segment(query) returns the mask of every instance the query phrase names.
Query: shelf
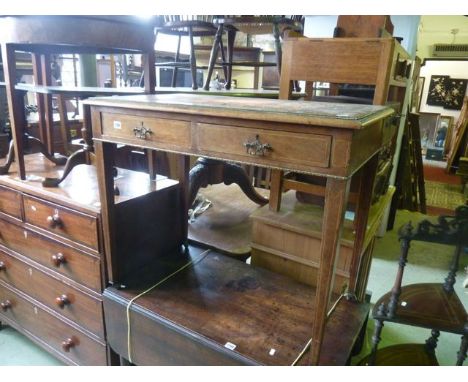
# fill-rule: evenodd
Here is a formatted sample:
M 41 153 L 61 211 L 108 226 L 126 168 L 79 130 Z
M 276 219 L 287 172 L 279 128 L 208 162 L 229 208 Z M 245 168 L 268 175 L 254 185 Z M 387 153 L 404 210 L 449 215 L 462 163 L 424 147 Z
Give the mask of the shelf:
M 400 344 L 378 349 L 375 366 L 439 366 L 436 356 L 433 354 L 429 354 L 425 349 L 425 345 L 421 344 Z M 359 362 L 358 366 L 368 366 L 369 355 Z
M 433 283 L 419 283 L 403 286 L 402 288 L 398 306 L 394 318 L 385 317 L 385 321 L 396 322 L 400 324 L 409 325 L 450 332 L 462 335 L 464 333 L 463 328 L 466 322 L 467 313 L 457 294 L 454 292 L 450 294 L 443 289 L 443 284 Z M 377 301 L 373 310 L 373 316 L 378 317 L 377 312 L 379 307 L 383 302 L 387 307 L 392 292 L 388 292 Z

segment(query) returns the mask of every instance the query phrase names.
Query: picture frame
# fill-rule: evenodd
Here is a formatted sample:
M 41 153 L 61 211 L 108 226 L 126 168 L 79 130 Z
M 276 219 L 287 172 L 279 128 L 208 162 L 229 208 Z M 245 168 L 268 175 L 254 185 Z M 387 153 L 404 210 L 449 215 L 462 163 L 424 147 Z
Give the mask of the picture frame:
M 433 106 L 441 106 L 443 107 L 445 103 L 445 99 L 450 78 L 448 75 L 432 75 L 430 81 L 427 97 L 426 104 Z
M 446 125 L 447 131 L 446 130 L 446 135 L 443 147 L 444 147 L 444 156 L 448 153 L 452 139 L 454 122 L 454 118 L 453 116 L 449 116 L 441 115 L 439 119 L 439 123 L 438 130 L 442 128 Z
M 424 155 L 428 147 L 434 147 L 435 143 L 436 136 L 436 132 L 439 126 L 440 114 L 436 113 L 420 112 L 419 115 L 419 123 L 421 142 L 421 147 Z
M 419 112 L 421 105 L 422 97 L 425 81 L 425 77 L 418 77 L 415 82 L 414 85 L 412 95 L 412 110 L 415 112 Z
M 462 79 L 450 78 L 447 85 L 447 90 L 443 107 L 446 109 L 461 110 L 461 109 L 466 91 L 468 82 L 466 79 Z
M 468 83 L 468 79 L 452 78 L 446 75 L 432 75 L 431 78 L 427 96 L 426 104 L 432 106 L 440 106 L 446 109 L 457 110 L 461 110 Z

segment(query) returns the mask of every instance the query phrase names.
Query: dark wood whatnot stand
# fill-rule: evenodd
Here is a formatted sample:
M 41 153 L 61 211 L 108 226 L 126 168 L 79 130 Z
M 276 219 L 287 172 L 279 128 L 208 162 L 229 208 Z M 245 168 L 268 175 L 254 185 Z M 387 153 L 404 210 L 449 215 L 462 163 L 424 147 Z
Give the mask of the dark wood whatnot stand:
M 318 364 L 326 328 L 333 318 L 333 314 L 327 319 L 336 265 L 337 253 L 351 176 L 360 169 L 366 177 L 374 178 L 375 163 L 384 135 L 385 118 L 393 114 L 393 109 L 379 106 L 320 103 L 301 103 L 290 101 L 245 99 L 230 97 L 183 95 L 156 95 L 100 98 L 86 100 L 91 109 L 98 168 L 108 275 L 110 280 L 116 283 L 125 283 L 126 259 L 117 257 L 117 228 L 112 176 L 113 154 L 116 144 L 125 144 L 180 154 L 180 169 L 179 180 L 182 191 L 180 209 L 172 212 L 185 221 L 187 216 L 188 180 L 188 155 L 201 156 L 208 158 L 301 172 L 322 176 L 326 179 L 325 200 L 322 224 L 322 244 L 320 248 L 317 291 L 310 296 L 315 308 L 310 310 L 309 337 L 313 338 L 310 352 L 306 360 L 307 364 Z M 367 216 L 369 204 L 357 203 L 364 209 L 361 213 Z M 187 236 L 187 226 L 182 224 L 183 237 Z M 362 194 L 358 198 L 367 198 Z

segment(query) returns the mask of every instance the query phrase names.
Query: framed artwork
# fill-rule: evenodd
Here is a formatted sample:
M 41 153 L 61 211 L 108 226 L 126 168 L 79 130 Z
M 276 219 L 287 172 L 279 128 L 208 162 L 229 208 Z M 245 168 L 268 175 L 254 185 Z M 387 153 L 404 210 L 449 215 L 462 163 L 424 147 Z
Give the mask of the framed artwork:
M 440 147 L 444 147 L 444 154 L 447 154 L 449 150 L 450 145 L 452 138 L 454 121 L 454 117 L 452 116 L 447 116 L 441 115 L 439 120 L 439 124 L 436 134 L 438 131 L 441 137 L 444 133 L 444 129 L 446 129 L 445 139 L 443 143 L 443 146 L 438 146 Z
M 432 75 L 426 103 L 432 106 L 441 106 L 446 109 L 461 110 L 467 87 L 468 80 L 464 79 L 458 79 L 450 78 L 450 76 L 440 75 Z
M 462 105 L 463 103 L 463 99 L 465 95 L 467 87 L 468 80 L 464 79 L 454 79 L 450 78 L 448 82 L 447 92 L 445 98 L 444 108 L 448 109 L 461 110 Z
M 416 112 L 418 112 L 420 108 L 423 90 L 424 89 L 425 77 L 419 77 L 414 84 L 414 86 L 412 96 L 412 110 Z
M 419 124 L 421 140 L 421 146 L 424 154 L 428 147 L 434 147 L 436 138 L 437 138 L 436 133 L 439 125 L 440 113 L 419 113 Z
M 433 106 L 444 106 L 445 99 L 447 92 L 447 88 L 450 77 L 443 75 L 433 75 L 431 77 L 426 104 Z

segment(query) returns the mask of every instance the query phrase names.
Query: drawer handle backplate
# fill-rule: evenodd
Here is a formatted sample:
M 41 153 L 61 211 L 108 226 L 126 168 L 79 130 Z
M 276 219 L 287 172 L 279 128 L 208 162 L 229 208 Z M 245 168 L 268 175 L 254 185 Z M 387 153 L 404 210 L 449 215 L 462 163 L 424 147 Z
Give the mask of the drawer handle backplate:
M 147 139 L 149 135 L 153 134 L 154 133 L 150 130 L 152 129 L 146 128 L 143 124 L 143 122 L 141 122 L 141 126 L 137 127 L 136 126 L 133 130 L 135 137 L 139 139 L 145 140 Z
M 248 141 L 244 143 L 244 147 L 246 148 L 246 152 L 250 155 L 259 156 L 264 156 L 266 152 L 267 151 L 271 151 L 273 150 L 272 146 L 268 143 L 261 143 L 259 139 L 259 135 L 256 135 L 255 140 L 251 141 Z

